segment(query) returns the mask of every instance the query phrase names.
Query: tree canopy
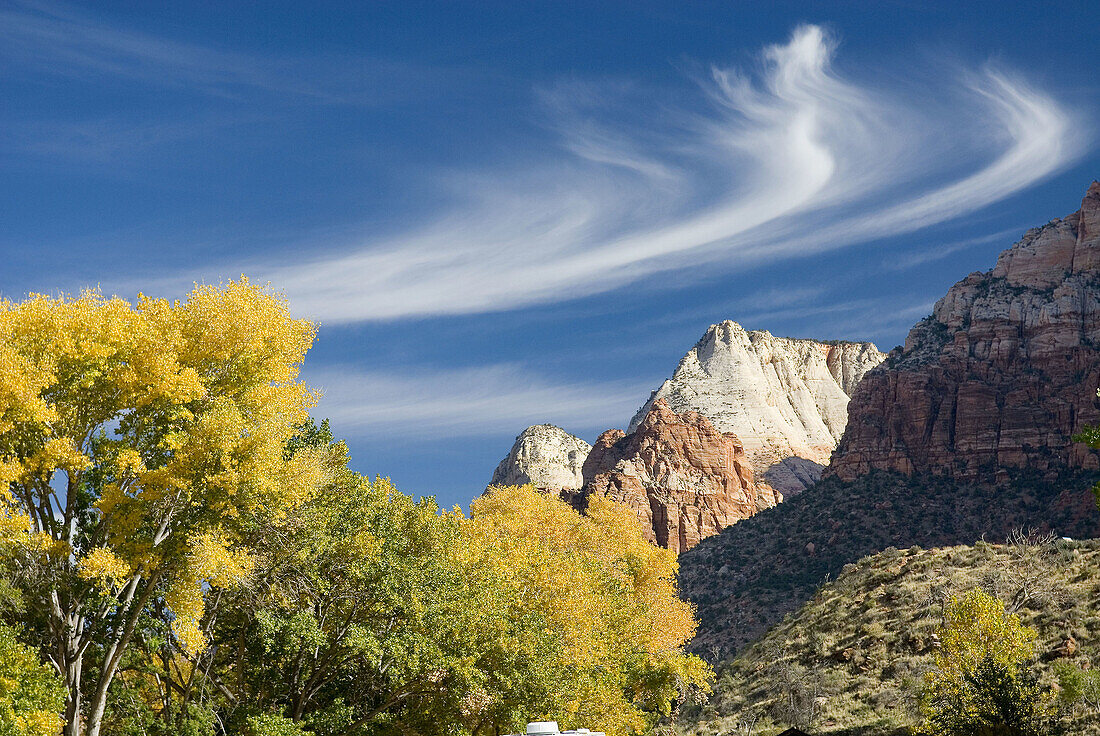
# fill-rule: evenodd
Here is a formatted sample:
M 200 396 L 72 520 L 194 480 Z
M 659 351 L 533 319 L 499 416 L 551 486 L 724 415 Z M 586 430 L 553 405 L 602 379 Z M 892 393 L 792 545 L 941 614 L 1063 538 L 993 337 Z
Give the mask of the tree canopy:
M 632 511 L 596 498 L 584 514 L 529 487 L 498 488 L 472 504 L 470 515 L 402 494 L 385 478 L 368 479 L 348 469 L 347 447 L 307 414 L 317 396 L 297 378 L 316 327 L 291 315 L 285 297 L 243 279 L 220 286 L 198 286 L 181 302 L 141 297 L 134 303 L 88 291 L 74 298 L 34 295 L 22 303 L 0 301 L 0 615 L 16 628 L 0 628 L 0 733 L 41 736 L 63 727 L 66 736 L 279 735 L 500 734 L 537 717 L 596 727 L 615 735 L 644 732 L 678 701 L 706 690 L 710 670 L 682 648 L 694 632 L 693 610 L 676 594 L 676 556 L 647 542 Z
M 206 590 L 228 587 L 246 578 L 256 563 L 250 543 L 257 531 L 308 499 L 320 483 L 324 464 L 308 452 L 285 457 L 284 447 L 316 398 L 296 377 L 315 330 L 311 323 L 291 318 L 285 299 L 244 279 L 223 287 L 199 286 L 182 303 L 140 297 L 136 304 L 88 291 L 75 298 L 36 295 L 21 303 L 0 302 L 0 480 L 5 488 L 6 542 L 20 553 L 13 568 L 29 609 L 41 614 L 36 626 L 46 655 L 67 683 L 66 733 L 98 735 L 109 688 L 147 608 L 157 600 L 169 614 L 171 638 L 183 653 L 199 652 L 206 644 L 201 628 Z
M 466 553 L 482 579 L 499 583 L 484 586 L 484 606 L 507 614 L 495 646 L 503 660 L 534 664 L 522 688 L 486 687 L 478 707 L 504 725 L 520 725 L 532 691 L 542 695 L 535 715 L 578 727 L 593 723 L 612 733 L 641 732 L 677 700 L 706 690 L 710 669 L 698 658 L 683 654 L 683 647 L 696 631 L 692 608 L 678 597 L 675 582 L 676 554 L 645 541 L 639 519 L 630 509 L 600 497 L 592 497 L 584 515 L 575 512 L 569 505 L 526 486 L 494 489 L 471 504 L 471 518 L 465 523 Z

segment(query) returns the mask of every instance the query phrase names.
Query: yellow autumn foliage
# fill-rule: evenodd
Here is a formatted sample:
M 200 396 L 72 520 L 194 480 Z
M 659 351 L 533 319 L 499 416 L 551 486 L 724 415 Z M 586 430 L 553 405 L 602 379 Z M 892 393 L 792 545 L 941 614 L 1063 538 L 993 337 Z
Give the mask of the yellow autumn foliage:
M 707 690 L 710 673 L 705 663 L 682 650 L 695 631 L 694 610 L 676 594 L 676 554 L 645 541 L 638 516 L 620 504 L 594 496 L 583 516 L 561 501 L 527 486 L 490 489 L 489 493 L 473 502 L 464 530 L 468 543 L 465 553 L 476 558 L 483 575 L 496 582 L 499 597 L 488 605 L 512 607 L 512 620 L 523 621 L 534 617 L 544 622 L 546 646 L 518 639 L 508 643 L 527 656 L 551 656 L 544 668 L 562 681 L 548 684 L 557 701 L 544 712 L 531 715 L 599 729 L 615 735 L 644 732 L 679 697 L 691 690 Z
M 934 656 L 934 669 L 925 675 L 924 711 L 927 717 L 926 727 L 929 732 L 937 732 L 931 721 L 939 713 L 948 712 L 952 721 L 964 722 L 981 720 L 980 700 L 974 696 L 975 675 L 981 666 L 991 666 L 1005 672 L 1013 673 L 1035 655 L 1037 631 L 1021 623 L 1019 616 L 1006 612 L 1005 602 L 976 587 L 960 596 L 953 596 L 945 610 L 944 622 L 939 630 L 940 646 Z
M 116 555 L 109 549 L 105 547 L 96 547 L 78 562 L 77 575 L 89 580 L 97 580 L 107 584 L 116 585 L 130 576 L 132 569 L 130 564 Z
M 118 616 L 132 617 L 149 601 L 162 597 L 174 616 L 173 630 L 186 651 L 196 652 L 205 645 L 199 626 L 208 589 L 235 585 L 248 576 L 254 565 L 250 549 L 256 530 L 287 515 L 321 488 L 329 471 L 318 452 L 307 450 L 285 458 L 285 445 L 318 397 L 298 380 L 299 369 L 316 333 L 313 323 L 292 316 L 284 296 L 242 278 L 221 286 L 199 285 L 182 301 L 140 297 L 134 302 L 88 290 L 74 297 L 33 294 L 21 303 L 0 299 L 0 487 L 11 490 L 0 498 L 0 544 L 24 552 L 32 575 L 46 575 L 73 589 L 61 598 L 75 607 L 59 615 L 100 616 L 111 609 L 84 598 L 80 586 L 128 592 Z M 120 654 L 110 647 L 112 661 L 100 665 L 101 676 L 111 678 Z M 53 649 L 78 648 L 76 642 L 57 642 Z M 74 636 L 58 621 L 59 636 Z
M 255 560 L 246 550 L 232 549 L 224 538 L 209 531 L 192 538 L 184 571 L 179 574 L 166 593 L 166 601 L 176 617 L 172 622 L 172 630 L 185 653 L 191 655 L 196 654 L 204 648 L 207 642 L 200 625 L 204 609 L 202 590 L 204 585 L 223 588 L 243 582 L 251 573 L 255 565 Z
M 19 736 L 56 736 L 64 725 L 64 720 L 58 713 L 46 711 L 36 711 L 31 713 L 16 715 L 14 719 L 14 725 L 15 733 Z
M 945 610 L 944 622 L 940 630 L 940 647 L 934 658 L 937 672 L 930 674 L 931 681 L 956 680 L 973 673 L 979 663 L 989 656 L 996 665 L 1013 666 L 1030 658 L 1035 652 L 1036 631 L 1024 625 L 1016 615 L 1007 613 L 1004 602 L 976 587 L 961 596 L 953 596 Z

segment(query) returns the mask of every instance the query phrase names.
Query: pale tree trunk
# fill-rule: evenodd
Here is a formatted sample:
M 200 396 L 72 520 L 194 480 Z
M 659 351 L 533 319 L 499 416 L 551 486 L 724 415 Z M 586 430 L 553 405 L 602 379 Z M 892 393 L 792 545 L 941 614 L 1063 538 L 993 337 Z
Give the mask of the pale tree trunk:
M 67 692 L 63 715 L 65 720 L 62 736 L 83 736 L 85 723 L 84 716 L 84 704 L 82 691 L 85 642 L 82 629 L 83 620 L 74 615 L 64 615 L 60 600 L 55 591 L 52 601 L 53 605 L 52 614 L 56 645 L 56 664 L 65 684 Z
M 145 590 L 134 600 L 135 595 L 143 577 L 139 574 L 133 578 L 126 595 L 128 606 L 123 630 L 111 644 L 105 653 L 103 667 L 97 682 L 95 692 L 90 702 L 86 720 L 85 736 L 99 736 L 109 688 L 117 672 L 123 656 L 129 645 L 142 612 L 155 590 L 160 574 L 154 574 L 147 580 Z
M 66 595 L 64 603 L 56 586 L 50 597 L 50 610 L 56 645 L 57 659 L 56 665 L 64 681 L 67 692 L 63 715 L 65 720 L 62 736 L 82 736 L 84 727 L 82 684 L 85 651 L 88 643 L 84 638 L 86 621 L 78 611 L 81 604 Z M 67 473 L 66 493 L 63 516 L 60 526 L 49 504 L 50 492 L 49 481 L 37 490 L 45 505 L 45 510 L 40 506 L 36 507 L 30 488 L 26 495 L 28 510 L 38 509 L 38 516 L 30 515 L 36 526 L 35 531 L 47 533 L 70 548 L 75 531 L 75 510 L 73 499 L 80 482 L 81 473 Z
M 117 615 L 122 626 L 107 647 L 95 689 L 88 703 L 84 703 L 82 692 L 82 679 L 85 662 L 83 657 L 85 645 L 82 633 L 76 633 L 76 628 L 68 623 L 75 615 L 65 616 L 56 595 L 54 612 L 57 628 L 60 667 L 68 692 L 65 705 L 65 724 L 62 736 L 99 736 L 105 711 L 108 692 L 131 640 L 142 611 L 154 593 L 159 575 L 155 574 L 145 581 L 146 585 L 140 595 L 135 595 L 143 579 L 138 573 L 130 581 L 122 593 L 121 608 Z
M 63 732 L 64 736 L 81 736 L 82 720 L 82 701 L 80 691 L 80 685 L 81 665 L 79 661 L 69 666 L 65 674 L 66 685 L 68 689 L 64 711 L 65 724 Z
M 82 682 L 84 645 L 83 636 L 83 622 L 80 617 L 65 612 L 61 597 L 55 588 L 50 599 L 50 624 L 54 638 L 54 654 L 51 658 L 58 673 L 64 681 L 67 692 L 64 710 L 65 725 L 64 736 L 81 736 L 83 709 L 81 689 Z

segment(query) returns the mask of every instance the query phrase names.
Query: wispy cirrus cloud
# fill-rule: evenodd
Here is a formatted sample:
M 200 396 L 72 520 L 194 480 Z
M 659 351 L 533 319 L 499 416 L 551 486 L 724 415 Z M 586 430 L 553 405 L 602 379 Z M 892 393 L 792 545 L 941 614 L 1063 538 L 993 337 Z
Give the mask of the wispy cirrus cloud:
M 652 103 L 615 109 L 591 84 L 567 85 L 546 94 L 548 123 L 562 135 L 564 154 L 544 165 L 451 174 L 449 182 L 456 192 L 456 206 L 422 228 L 294 264 L 242 264 L 287 290 L 297 309 L 330 324 L 500 311 L 613 290 L 663 272 L 703 269 L 708 273 L 798 257 L 922 229 L 966 215 L 1020 191 L 1066 167 L 1088 148 L 1088 135 L 1080 113 L 1004 70 L 960 71 L 952 84 L 892 90 L 846 78 L 833 70 L 833 45 L 822 29 L 806 25 L 796 30 L 787 44 L 766 48 L 760 75 L 713 68 L 703 86 L 710 106 L 686 109 Z
M 648 385 L 625 382 L 578 383 L 547 380 L 518 364 L 499 364 L 456 369 L 430 369 L 422 367 L 404 371 L 370 372 L 354 366 L 331 366 L 308 374 L 305 379 L 332 399 L 322 399 L 317 413 L 330 419 L 343 437 L 436 439 L 456 435 L 492 435 L 537 423 L 552 422 L 575 432 L 603 430 L 609 422 L 626 422 L 651 389 Z
M 468 74 L 463 70 L 347 54 L 306 57 L 281 56 L 233 51 L 176 39 L 108 22 L 80 7 L 66 3 L 37 0 L 15 0 L 0 9 L 0 68 L 41 74 L 119 80 L 227 98 L 253 100 L 258 95 L 294 103 L 344 104 L 368 106 L 389 104 L 411 97 L 437 95 L 459 86 Z
M 1021 227 L 1003 230 L 992 234 L 934 245 L 924 246 L 907 253 L 893 255 L 883 263 L 883 267 L 888 270 L 904 270 L 945 258 L 955 253 L 984 245 L 997 244 L 1003 249 L 1016 240 L 1027 227 Z
M 245 119 L 240 116 L 226 117 L 207 115 L 178 120 L 165 119 L 133 121 L 121 116 L 111 116 L 73 121 L 32 121 L 10 122 L 3 126 L 4 148 L 7 153 L 46 159 L 60 159 L 70 163 L 86 163 L 95 164 L 112 163 L 139 158 L 151 149 L 214 134 L 241 123 Z

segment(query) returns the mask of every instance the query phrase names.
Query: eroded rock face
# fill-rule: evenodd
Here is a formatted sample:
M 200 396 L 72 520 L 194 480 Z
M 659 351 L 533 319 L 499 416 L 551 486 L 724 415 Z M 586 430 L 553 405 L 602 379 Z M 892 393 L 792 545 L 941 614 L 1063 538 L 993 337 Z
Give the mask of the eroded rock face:
M 629 428 L 636 428 L 658 400 L 664 400 L 674 412 L 695 411 L 707 417 L 720 432 L 733 432 L 743 443 L 759 484 L 790 497 L 816 482 L 846 427 L 849 396 L 866 373 L 886 357 L 871 343 L 838 342 L 832 343 L 776 337 L 765 331 L 748 331 L 730 320 L 713 326 L 685 356 L 672 377 L 661 385 L 634 417 Z
M 1055 473 L 1061 468 L 1096 469 L 1097 455 L 1070 439 L 1083 425 L 1100 422 L 1100 409 L 1095 392 L 1100 381 L 1100 183 L 1092 183 L 1078 212 L 1027 232 L 1022 240 L 1001 254 L 994 270 L 972 274 L 953 286 L 935 306 L 933 314 L 913 327 L 903 349 L 893 351 L 884 365 L 866 376 L 850 402 L 848 426 L 827 472 L 849 481 L 873 469 L 949 475 L 964 481 L 997 480 L 1006 468 L 1028 468 Z
M 777 503 L 782 498 L 771 489 L 754 484 L 751 465 L 740 441 L 735 435 L 718 431 L 707 418 L 695 412 L 675 413 L 664 399 L 658 399 L 630 434 L 617 429 L 605 431 L 597 440 L 583 467 L 585 483 L 579 499 L 582 504 L 594 493 L 628 505 L 643 519 L 649 540 L 678 552 L 685 550 L 726 527 Z
M 576 491 L 583 485 L 582 466 L 592 448 L 587 442 L 554 425 L 542 424 L 528 427 L 517 438 L 508 455 L 503 459 L 494 472 L 490 485 L 524 485 L 530 483 L 542 490 L 557 494 L 563 491 Z

